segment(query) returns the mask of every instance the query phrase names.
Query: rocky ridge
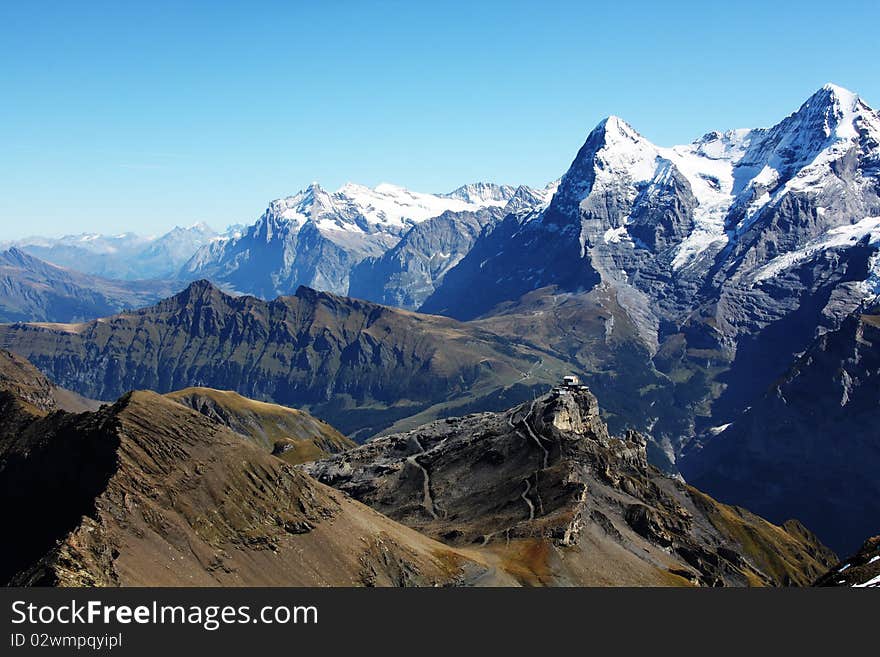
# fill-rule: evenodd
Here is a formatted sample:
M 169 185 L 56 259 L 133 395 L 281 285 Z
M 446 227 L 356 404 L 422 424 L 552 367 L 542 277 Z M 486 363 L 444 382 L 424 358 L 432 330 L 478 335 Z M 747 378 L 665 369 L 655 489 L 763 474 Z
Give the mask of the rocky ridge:
M 301 408 L 322 417 L 347 434 L 367 437 L 409 417 L 435 417 L 472 404 L 499 409 L 526 398 L 542 378 L 563 372 L 564 364 L 540 352 L 501 340 L 493 334 L 445 318 L 416 314 L 300 287 L 296 295 L 268 302 L 252 297 L 231 297 L 204 280 L 150 308 L 80 324 L 66 325 L 20 324 L 0 326 L 0 345 L 26 357 L 54 381 L 90 398 L 112 400 L 135 388 L 167 393 L 193 386 L 235 391 L 247 397 Z
M 859 588 L 873 588 L 880 587 L 880 536 L 875 536 L 866 540 L 857 552 L 838 564 L 816 582 L 816 586 L 847 586 Z

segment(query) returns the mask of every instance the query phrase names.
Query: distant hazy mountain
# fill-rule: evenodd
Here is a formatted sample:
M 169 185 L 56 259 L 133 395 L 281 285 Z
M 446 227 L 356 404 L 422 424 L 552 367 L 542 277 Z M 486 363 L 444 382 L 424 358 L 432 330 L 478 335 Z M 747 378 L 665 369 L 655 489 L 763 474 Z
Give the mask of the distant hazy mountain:
M 223 236 L 202 222 L 186 228 L 177 227 L 162 235 L 151 237 L 128 233 L 111 236 L 91 233 L 64 236 L 59 238 L 32 237 L 5 243 L 5 247 L 14 247 L 43 260 L 81 272 L 113 279 L 130 280 L 172 278 L 200 247 L 224 236 L 229 237 L 236 235 L 241 227 L 231 226 Z
M 257 222 L 237 238 L 221 240 L 205 246 L 182 268 L 180 276 L 187 279 L 206 278 L 230 290 L 268 298 L 291 293 L 302 285 L 339 294 L 349 294 L 355 284 L 361 296 L 373 300 L 385 299 L 387 279 L 376 273 L 362 271 L 356 284 L 351 280 L 353 268 L 368 258 L 378 259 L 395 246 L 416 226 L 441 215 L 454 224 L 446 228 L 439 227 L 445 222 L 433 222 L 439 232 L 459 231 L 463 224 L 456 222 L 456 214 L 468 213 L 461 221 L 471 227 L 492 218 L 481 210 L 505 207 L 517 194 L 517 188 L 484 183 L 464 186 L 446 195 L 418 193 L 385 183 L 373 189 L 350 183 L 331 193 L 315 184 L 291 197 L 273 201 Z M 413 292 L 410 297 L 421 298 L 419 292 Z M 461 238 L 467 243 L 467 228 Z M 397 295 L 404 297 L 408 294 L 404 291 Z
M 30 321 L 55 322 L 77 322 L 116 313 L 124 309 L 138 308 L 155 302 L 171 293 L 174 289 L 172 285 L 157 281 L 126 281 L 110 280 L 59 267 L 40 260 L 16 248 L 0 252 L 0 322 Z

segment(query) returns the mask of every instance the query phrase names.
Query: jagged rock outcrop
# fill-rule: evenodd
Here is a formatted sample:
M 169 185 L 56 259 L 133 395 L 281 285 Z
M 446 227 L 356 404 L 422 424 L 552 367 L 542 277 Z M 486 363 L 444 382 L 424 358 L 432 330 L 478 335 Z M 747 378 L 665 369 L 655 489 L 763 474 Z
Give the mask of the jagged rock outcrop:
M 797 522 L 778 527 L 740 508 L 727 506 L 648 465 L 645 439 L 633 431 L 622 437 L 611 436 L 600 417 L 596 397 L 582 389 L 561 389 L 502 413 L 482 413 L 433 422 L 408 432 L 376 438 L 355 449 L 302 467 L 319 480 L 343 491 L 388 516 L 453 546 L 479 548 L 498 555 L 500 567 L 518 575 L 523 582 L 541 584 L 630 584 L 775 585 L 808 584 L 835 560 L 834 555 Z

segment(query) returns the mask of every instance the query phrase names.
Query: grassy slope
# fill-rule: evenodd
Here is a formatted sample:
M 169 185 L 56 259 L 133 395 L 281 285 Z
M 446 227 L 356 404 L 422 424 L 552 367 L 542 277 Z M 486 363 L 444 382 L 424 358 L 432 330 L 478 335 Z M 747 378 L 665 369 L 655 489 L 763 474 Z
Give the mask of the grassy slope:
M 207 388 L 194 387 L 166 394 L 167 398 L 194 409 L 222 423 L 234 431 L 251 439 L 262 448 L 275 453 L 288 463 L 296 464 L 314 460 L 352 447 L 356 444 L 330 425 L 302 411 L 279 405 L 249 399 L 231 391 L 223 391 Z

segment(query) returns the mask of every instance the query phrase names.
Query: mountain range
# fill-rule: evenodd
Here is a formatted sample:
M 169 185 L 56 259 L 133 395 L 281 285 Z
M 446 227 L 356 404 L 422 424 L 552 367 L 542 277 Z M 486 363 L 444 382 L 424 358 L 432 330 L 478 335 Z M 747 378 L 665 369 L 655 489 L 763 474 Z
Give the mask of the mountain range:
M 373 188 L 350 183 L 331 193 L 314 183 L 296 195 L 272 202 L 258 221 L 236 238 L 217 241 L 201 248 L 182 269 L 181 279 L 208 279 L 230 291 L 268 298 L 292 293 L 301 285 L 344 295 L 351 293 L 371 301 L 397 301 L 401 307 L 414 308 L 422 302 L 451 267 L 466 253 L 479 233 L 511 210 L 546 201 L 550 191 L 480 183 L 463 186 L 448 194 L 420 194 L 386 183 Z
M 144 236 L 129 232 L 113 235 L 87 233 L 67 235 L 59 238 L 32 237 L 1 243 L 0 249 L 16 248 L 37 258 L 54 264 L 104 278 L 124 280 L 172 279 L 199 248 L 216 240 L 234 237 L 242 230 L 243 226 L 231 226 L 222 234 L 215 231 L 202 221 L 187 227 L 176 227 L 166 233 L 156 236 Z
M 295 295 L 266 302 L 251 296 L 232 297 L 206 281 L 197 281 L 178 294 L 154 306 L 88 322 L 70 324 L 24 323 L 0 325 L 0 345 L 26 357 L 59 384 L 92 398 L 110 401 L 133 389 L 147 389 L 164 393 L 195 386 L 235 391 L 252 398 L 309 409 L 353 437 L 364 438 L 402 421 L 414 422 L 468 408 L 499 408 L 524 399 L 566 371 L 566 364 L 529 347 L 521 347 L 484 330 L 437 316 L 426 316 L 300 287 Z
M 722 501 L 744 505 L 778 523 L 796 515 L 838 551 L 849 552 L 876 530 L 871 475 L 877 461 L 874 319 L 880 275 L 880 115 L 855 94 L 829 83 L 773 127 L 710 132 L 686 146 L 657 147 L 619 117 L 607 117 L 591 131 L 562 178 L 543 189 L 486 184 L 467 185 L 448 194 L 420 194 L 387 184 L 372 189 L 351 183 L 332 193 L 315 184 L 293 196 L 272 202 L 255 224 L 202 244 L 167 284 L 177 289 L 206 277 L 156 305 L 132 312 L 100 312 L 88 298 L 75 313 L 44 301 L 51 282 L 22 286 L 17 272 L 5 278 L 6 319 L 33 322 L 0 327 L 0 346 L 19 352 L 58 382 L 84 396 L 112 401 L 134 387 L 168 392 L 192 386 L 235 390 L 242 395 L 311 410 L 359 441 L 380 433 L 395 433 L 447 415 L 502 410 L 543 392 L 565 372 L 577 371 L 598 397 L 611 433 L 641 432 L 649 460 L 667 472 L 682 474 Z

